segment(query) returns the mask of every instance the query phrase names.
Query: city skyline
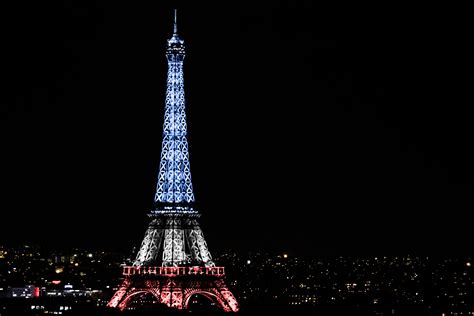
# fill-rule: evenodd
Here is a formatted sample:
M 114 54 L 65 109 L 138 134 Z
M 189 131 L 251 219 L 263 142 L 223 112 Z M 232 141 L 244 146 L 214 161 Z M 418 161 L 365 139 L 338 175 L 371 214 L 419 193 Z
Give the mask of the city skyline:
M 381 256 L 377 257 L 351 256 L 321 257 L 301 257 L 282 254 L 252 253 L 241 255 L 229 251 L 216 254 L 215 259 L 226 265 L 227 281 L 233 286 L 242 304 L 241 315 L 257 315 L 264 311 L 271 314 L 283 310 L 292 315 L 339 315 L 344 312 L 353 315 L 451 315 L 472 315 L 472 296 L 474 292 L 474 278 L 471 257 Z M 28 311 L 25 315 L 34 315 L 59 311 L 75 315 L 109 315 L 104 306 L 120 283 L 119 273 L 124 262 L 133 262 L 133 256 L 101 250 L 81 249 L 62 249 L 58 251 L 45 251 L 41 248 L 27 247 L 5 248 L 0 246 L 0 309 L 7 310 L 7 315 L 19 315 L 15 306 L 26 306 Z
M 191 165 L 197 205 L 203 215 L 202 222 L 211 249 L 233 248 L 242 251 L 266 249 L 311 255 L 329 254 L 397 252 L 401 253 L 470 252 L 468 223 L 463 212 L 472 209 L 472 151 L 468 142 L 472 129 L 468 110 L 459 102 L 448 70 L 430 63 L 439 56 L 429 38 L 419 41 L 407 31 L 394 32 L 387 21 L 370 39 L 324 39 L 332 25 L 342 31 L 359 20 L 343 16 L 334 22 L 317 9 L 273 8 L 254 7 L 252 11 L 211 9 L 195 12 L 183 9 L 180 29 L 187 40 L 186 82 Z M 34 242 L 58 246 L 83 245 L 138 247 L 152 205 L 158 169 L 166 76 L 165 43 L 170 33 L 171 9 L 154 7 L 150 10 L 114 5 L 92 7 L 43 5 L 6 37 L 6 73 L 0 120 L 3 148 L 0 160 L 3 217 L 0 243 Z M 125 229 L 129 232 L 125 237 L 117 233 Z M 12 11 L 17 18 L 22 11 Z

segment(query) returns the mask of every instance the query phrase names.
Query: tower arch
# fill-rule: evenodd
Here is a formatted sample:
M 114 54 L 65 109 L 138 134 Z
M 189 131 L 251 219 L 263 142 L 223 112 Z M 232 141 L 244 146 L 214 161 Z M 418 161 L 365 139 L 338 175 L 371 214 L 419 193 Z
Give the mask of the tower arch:
M 160 298 L 159 293 L 157 293 L 156 289 L 150 288 L 142 288 L 138 289 L 135 289 L 128 292 L 118 306 L 118 308 L 122 311 L 131 303 L 133 299 L 147 294 L 151 294 L 160 304 Z

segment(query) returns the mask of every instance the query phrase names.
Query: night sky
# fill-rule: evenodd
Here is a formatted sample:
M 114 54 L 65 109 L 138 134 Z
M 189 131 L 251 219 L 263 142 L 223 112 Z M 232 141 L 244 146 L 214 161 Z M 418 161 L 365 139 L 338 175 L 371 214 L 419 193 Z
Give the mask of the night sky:
M 271 5 L 199 9 L 180 8 L 178 30 L 186 44 L 185 81 L 192 175 L 197 204 L 202 214 L 201 224 L 211 251 L 233 249 L 240 252 L 260 250 L 285 251 L 304 254 L 461 253 L 472 251 L 472 222 L 468 219 L 473 209 L 472 92 L 472 69 L 465 63 L 471 39 L 462 35 L 462 17 L 454 25 L 445 18 L 451 13 L 431 8 L 375 8 L 375 13 L 364 8 L 326 8 L 307 1 L 273 1 Z M 33 243 L 55 247 L 82 246 L 129 250 L 140 243 L 148 223 L 147 213 L 152 207 L 160 154 L 167 64 L 165 54 L 166 40 L 172 33 L 172 7 L 144 4 L 68 0 L 63 3 L 40 2 L 1 10 L 10 17 L 1 32 L 0 145 L 0 244 Z

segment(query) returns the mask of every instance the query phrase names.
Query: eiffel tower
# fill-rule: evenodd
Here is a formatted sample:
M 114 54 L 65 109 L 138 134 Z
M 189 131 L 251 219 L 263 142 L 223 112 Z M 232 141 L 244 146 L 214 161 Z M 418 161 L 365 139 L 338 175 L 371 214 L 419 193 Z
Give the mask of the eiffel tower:
M 124 310 L 134 299 L 146 294 L 152 294 L 158 302 L 177 309 L 187 309 L 191 297 L 196 294 L 206 297 L 227 312 L 236 312 L 240 309 L 237 301 L 226 285 L 224 267 L 216 266 L 209 251 L 198 221 L 200 214 L 194 207 L 194 196 L 191 178 L 188 148 L 183 75 L 183 62 L 185 55 L 184 41 L 178 36 L 176 10 L 175 10 L 173 35 L 167 42 L 166 57 L 168 61 L 168 68 L 162 148 L 155 202 L 155 209 L 150 212 L 149 216 L 151 220 L 133 265 L 123 267 L 124 280 L 115 293 L 107 306 Z

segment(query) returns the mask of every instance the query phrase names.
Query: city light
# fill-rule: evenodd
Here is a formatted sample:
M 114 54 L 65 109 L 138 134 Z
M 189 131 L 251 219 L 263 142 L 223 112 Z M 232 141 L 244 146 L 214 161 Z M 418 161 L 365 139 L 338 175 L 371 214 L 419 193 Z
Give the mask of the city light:
M 284 259 L 288 258 L 288 254 L 284 253 L 286 254 L 283 254 L 283 258 L 286 258 Z
M 384 297 L 379 294 L 389 290 L 396 303 L 389 307 L 397 312 L 399 307 L 406 304 L 433 311 L 432 306 L 438 306 L 437 315 L 471 315 L 459 311 L 474 310 L 472 301 L 465 298 L 473 296 L 474 275 L 468 272 L 472 267 L 472 258 L 446 259 L 409 256 L 379 257 L 336 257 L 332 258 L 314 257 L 305 258 L 292 255 L 292 261 L 281 260 L 285 253 L 275 254 L 221 254 L 216 256 L 217 263 L 226 262 L 226 267 L 230 272 L 227 276 L 229 282 L 240 294 L 239 298 L 244 306 L 258 298 L 264 298 L 268 304 L 282 304 L 288 306 L 315 308 L 329 304 L 334 307 L 351 301 L 376 311 L 381 315 L 385 307 Z M 76 259 L 80 263 L 79 268 L 68 264 L 72 253 L 64 252 L 60 255 L 50 255 L 46 252 L 40 252 L 32 258 L 16 250 L 12 250 L 10 254 L 19 254 L 14 262 L 5 260 L 6 265 L 0 267 L 0 274 L 6 279 L 0 289 L 0 296 L 7 300 L 11 298 L 25 298 L 29 308 L 39 305 L 39 301 L 33 302 L 34 297 L 53 299 L 58 298 L 57 304 L 44 307 L 50 314 L 59 313 L 60 306 L 65 306 L 63 298 L 83 299 L 83 303 L 88 301 L 95 306 L 105 306 L 109 300 L 110 292 L 120 290 L 120 277 L 112 269 L 98 281 L 96 277 L 98 271 L 104 271 L 96 264 L 99 259 L 106 266 L 117 266 L 126 261 L 127 255 L 122 255 L 114 259 L 106 252 L 77 251 Z M 135 276 L 169 276 L 176 280 L 182 276 L 193 274 L 194 267 L 149 267 L 125 266 L 126 273 Z M 219 271 L 220 267 L 196 267 L 196 275 L 208 275 L 219 277 L 223 272 Z M 24 284 L 14 285 L 19 275 L 25 280 Z M 164 301 L 176 305 L 179 301 L 167 300 L 170 295 L 166 293 Z M 65 268 L 61 275 L 55 273 L 55 268 Z M 54 267 L 54 262 L 68 262 L 67 266 L 58 265 Z M 76 286 L 74 278 L 81 275 L 81 282 Z M 269 279 L 275 281 L 273 287 L 266 286 Z M 57 276 L 50 281 L 46 276 L 52 273 Z M 93 253 L 94 260 L 86 260 L 89 253 Z M 229 293 L 228 300 L 233 304 L 234 300 Z M 86 274 L 81 274 L 84 270 L 91 271 Z M 412 290 L 406 291 L 407 285 Z M 120 300 L 112 302 L 120 304 Z M 185 302 L 184 295 L 181 303 Z

